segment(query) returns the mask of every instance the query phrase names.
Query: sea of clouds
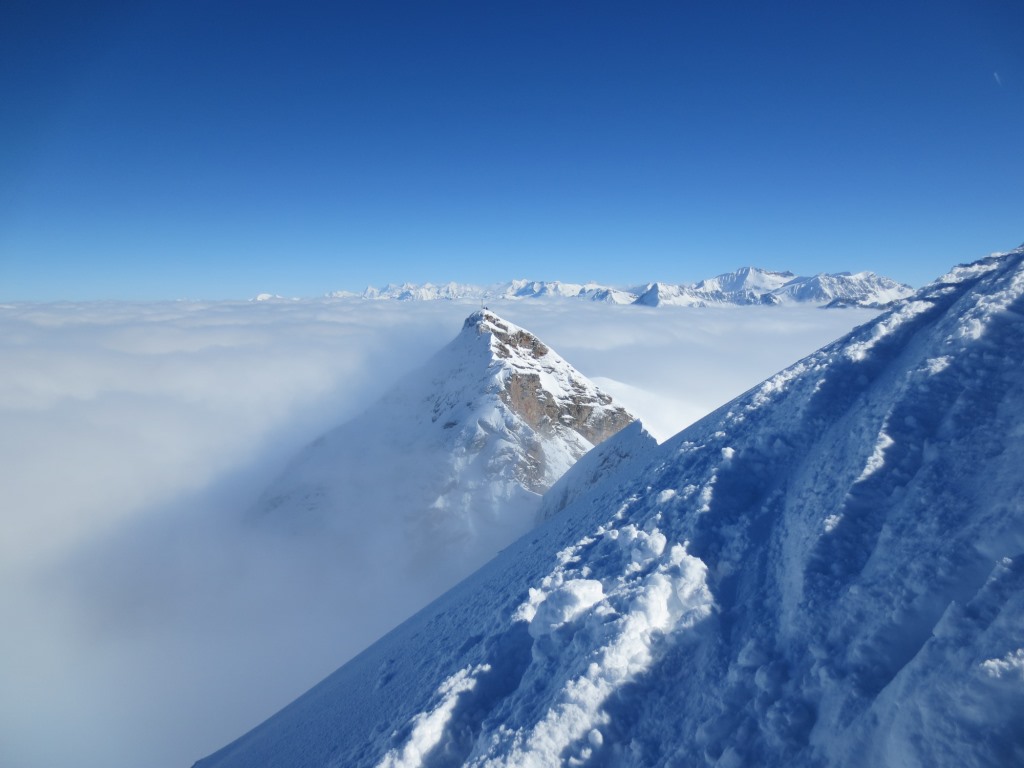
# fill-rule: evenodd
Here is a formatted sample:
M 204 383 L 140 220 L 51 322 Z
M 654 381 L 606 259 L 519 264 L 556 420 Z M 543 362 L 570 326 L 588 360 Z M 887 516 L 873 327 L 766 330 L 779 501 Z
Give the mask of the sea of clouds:
M 359 651 L 367 642 L 358 631 L 382 600 L 373 583 L 347 584 L 332 579 L 333 552 L 259 532 L 245 524 L 245 511 L 294 453 L 319 434 L 353 416 L 457 334 L 465 317 L 477 307 L 469 303 L 302 300 L 258 302 L 0 304 L 0 524 L 0 606 L 5 628 L 0 641 L 0 764 L 24 766 L 186 766 L 254 726 Z M 807 307 L 648 308 L 553 300 L 498 303 L 489 308 L 533 332 L 642 419 L 660 440 L 875 314 L 865 310 L 828 311 Z M 366 612 L 342 616 L 331 605 L 339 590 L 360 590 Z

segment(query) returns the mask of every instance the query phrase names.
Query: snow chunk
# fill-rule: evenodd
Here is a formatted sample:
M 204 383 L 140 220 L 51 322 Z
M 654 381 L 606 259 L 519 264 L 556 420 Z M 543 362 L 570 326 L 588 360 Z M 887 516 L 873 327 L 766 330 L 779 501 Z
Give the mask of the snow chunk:
M 990 659 L 982 662 L 981 666 L 990 677 L 997 678 L 1001 678 L 1005 675 L 1008 677 L 1018 678 L 1024 683 L 1024 648 L 1018 648 L 1017 650 L 1009 653 L 1001 659 Z
M 884 431 L 880 431 L 872 454 L 868 459 L 858 481 L 863 481 L 880 469 L 884 464 L 885 451 L 895 443 Z
M 538 607 L 529 625 L 530 635 L 536 639 L 550 633 L 563 625 L 572 621 L 605 597 L 601 581 L 590 579 L 576 579 L 567 582 L 557 589 L 546 595 Z
M 603 705 L 615 691 L 647 670 L 654 660 L 653 646 L 657 636 L 687 629 L 709 616 L 715 604 L 706 580 L 707 568 L 703 561 L 688 554 L 685 544 L 675 544 L 665 552 L 665 535 L 655 528 L 649 535 L 629 525 L 617 536 L 604 539 L 614 548 L 622 549 L 641 541 L 648 541 L 659 551 L 660 563 L 655 571 L 643 577 L 626 578 L 607 594 L 598 581 L 583 579 L 568 580 L 545 597 L 530 625 L 530 633 L 536 640 L 554 628 L 576 618 L 582 625 L 573 642 L 574 653 L 535 654 L 534 664 L 546 665 L 536 671 L 546 679 L 563 675 L 576 664 L 576 659 L 592 659 L 580 673 L 567 677 L 561 687 L 553 691 L 542 719 L 534 725 L 513 729 L 504 726 L 489 744 L 477 745 L 486 751 L 465 763 L 471 766 L 520 768 L 566 764 L 564 754 L 582 741 L 586 744 L 567 762 L 587 761 L 604 740 L 599 728 L 610 721 Z M 608 600 L 633 593 L 634 597 L 625 613 L 617 615 L 607 604 Z M 531 603 L 538 596 L 531 589 Z
M 951 357 L 947 355 L 926 359 L 925 366 L 926 372 L 930 375 L 934 375 L 940 373 L 947 368 L 948 368 L 952 361 Z
M 400 750 L 394 749 L 388 752 L 376 768 L 418 768 L 423 765 L 425 756 L 437 746 L 445 735 L 447 727 L 461 695 L 473 690 L 477 683 L 477 675 L 490 671 L 490 665 L 483 664 L 475 667 L 462 669 L 442 683 L 437 692 L 441 699 L 437 706 L 429 712 L 417 714 L 412 721 L 412 731 L 407 741 Z

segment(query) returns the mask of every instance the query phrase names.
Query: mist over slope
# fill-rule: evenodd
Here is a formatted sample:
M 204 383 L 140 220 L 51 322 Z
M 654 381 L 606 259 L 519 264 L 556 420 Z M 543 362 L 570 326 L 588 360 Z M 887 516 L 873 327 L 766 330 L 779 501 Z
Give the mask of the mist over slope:
M 291 547 L 311 546 L 336 558 L 334 580 L 341 582 L 361 580 L 373 584 L 374 599 L 387 596 L 370 621 L 360 615 L 361 602 L 346 591 L 336 597 L 338 610 L 352 615 L 352 630 L 368 643 L 477 568 L 536 524 L 541 496 L 578 458 L 635 419 L 533 334 L 485 309 L 469 315 L 458 335 L 423 366 L 411 372 L 359 416 L 317 438 L 297 456 L 263 494 L 250 514 L 250 522 L 271 535 L 292 535 Z
M 654 449 L 636 424 L 590 453 L 547 494 L 549 520 L 270 720 L 198 765 L 418 766 L 655 765 L 1009 765 L 1024 761 L 1024 477 L 1019 470 L 1024 431 L 1024 249 L 956 269 L 890 311 L 758 386 Z

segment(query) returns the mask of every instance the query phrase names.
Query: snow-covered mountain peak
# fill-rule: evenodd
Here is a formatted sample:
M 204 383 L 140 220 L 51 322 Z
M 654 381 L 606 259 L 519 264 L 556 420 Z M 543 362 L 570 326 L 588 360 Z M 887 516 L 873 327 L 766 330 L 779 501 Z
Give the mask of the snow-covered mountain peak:
M 780 288 L 796 276 L 790 271 L 780 272 L 766 270 L 751 266 L 747 266 L 730 273 L 724 274 L 698 282 L 693 286 L 695 290 L 702 292 L 731 294 L 748 291 L 760 294 L 770 292 Z
M 596 444 L 635 419 L 530 332 L 484 309 L 469 316 L 458 334 L 423 366 L 407 375 L 358 417 L 328 432 L 301 452 L 262 496 L 252 516 L 267 530 L 285 530 L 346 552 L 342 569 L 352 581 L 364 578 L 395 585 L 393 602 L 372 612 L 378 624 L 365 620 L 366 642 L 454 584 L 537 523 L 541 494 Z
M 473 329 L 478 336 L 484 336 L 492 353 L 497 360 L 508 361 L 506 367 L 525 370 L 543 367 L 537 362 L 550 356 L 546 363 L 547 367 L 571 367 L 556 355 L 552 354 L 550 349 L 533 334 L 501 318 L 487 309 L 471 314 L 464 324 L 464 329 Z
M 849 306 L 884 307 L 910 295 L 912 291 L 908 286 L 870 272 L 865 271 L 856 273 L 845 272 L 829 274 L 823 273 L 808 277 L 795 278 L 773 293 L 782 303 L 813 303 L 825 306 Z
M 633 417 L 532 333 L 500 317 L 490 310 L 484 309 L 470 315 L 464 323 L 462 334 L 450 345 L 452 354 L 457 354 L 468 333 L 470 344 L 484 342 L 491 355 L 487 375 L 491 382 L 486 391 L 497 396 L 503 406 L 527 426 L 531 434 L 519 463 L 517 478 L 527 489 L 544 491 L 581 455 L 632 421 Z
M 493 312 L 486 308 L 471 314 L 464 323 L 463 329 L 474 329 L 478 335 L 489 334 L 495 339 L 492 347 L 500 357 L 508 358 L 512 356 L 512 349 L 525 349 L 531 357 L 538 358 L 547 354 L 548 348 L 533 334 L 501 318 Z

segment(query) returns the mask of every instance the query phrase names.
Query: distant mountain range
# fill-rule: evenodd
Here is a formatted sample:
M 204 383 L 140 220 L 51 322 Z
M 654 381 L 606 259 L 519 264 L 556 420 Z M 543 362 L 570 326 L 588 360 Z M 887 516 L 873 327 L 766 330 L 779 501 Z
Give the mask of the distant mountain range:
M 831 307 L 848 306 L 883 308 L 911 294 L 914 290 L 909 286 L 870 272 L 821 273 L 813 276 L 798 276 L 791 272 L 776 272 L 753 267 L 744 268 L 692 284 L 675 284 L 659 282 L 624 288 L 591 283 L 517 280 L 490 286 L 483 286 L 451 282 L 443 284 L 389 284 L 381 288 L 369 287 L 361 293 L 338 291 L 327 294 L 329 298 L 350 298 L 409 301 L 457 300 L 500 301 L 547 298 L 574 298 L 614 304 L 697 306 L 806 304 Z M 268 294 L 262 294 L 257 300 L 277 298 Z

